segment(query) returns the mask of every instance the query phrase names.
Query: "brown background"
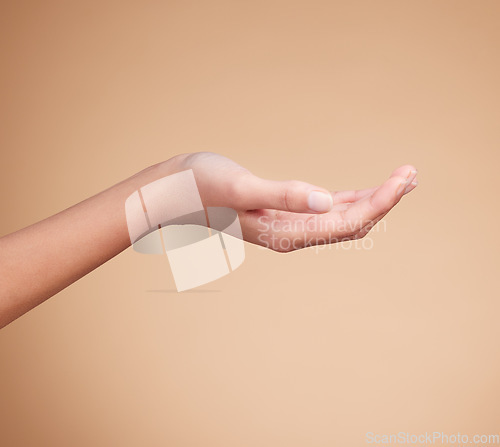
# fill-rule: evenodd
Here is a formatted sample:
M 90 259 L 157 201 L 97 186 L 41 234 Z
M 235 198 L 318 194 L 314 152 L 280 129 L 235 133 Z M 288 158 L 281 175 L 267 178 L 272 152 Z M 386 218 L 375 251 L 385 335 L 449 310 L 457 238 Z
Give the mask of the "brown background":
M 211 150 L 228 156 L 259 175 L 276 179 L 296 178 L 334 189 L 366 187 L 381 182 L 396 166 L 410 162 L 419 168 L 420 186 L 387 217 L 385 230 L 372 234 L 373 249 L 309 249 L 284 256 L 247 245 L 247 260 L 235 273 L 190 293 L 176 294 L 166 259 L 127 251 L 0 332 L 0 444 L 7 446 L 363 446 L 366 432 L 499 433 L 500 367 L 498 201 L 500 90 L 500 1 L 264 1 L 133 2 L 2 1 L 0 5 L 0 151 L 1 235 L 46 217 L 115 183 L 145 167 L 181 152 Z

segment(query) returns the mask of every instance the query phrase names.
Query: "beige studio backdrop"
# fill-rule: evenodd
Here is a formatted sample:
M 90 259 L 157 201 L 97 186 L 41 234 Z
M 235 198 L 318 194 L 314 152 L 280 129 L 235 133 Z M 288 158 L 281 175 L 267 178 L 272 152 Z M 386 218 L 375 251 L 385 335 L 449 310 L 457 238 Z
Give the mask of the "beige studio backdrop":
M 396 166 L 410 162 L 419 169 L 419 187 L 399 204 L 371 236 L 369 247 L 307 249 L 284 256 L 246 244 L 246 262 L 231 275 L 192 291 L 178 295 L 166 259 L 137 254 L 130 249 L 0 331 L 0 445 L 5 446 L 219 446 L 364 446 L 367 433 L 424 432 L 487 434 L 500 432 L 500 345 L 498 267 L 498 186 L 500 130 L 500 2 L 496 1 L 96 1 L 0 1 L 0 194 L 2 235 L 42 219 L 92 195 L 150 165 L 182 152 L 209 150 L 228 156 L 258 175 L 275 179 L 300 179 L 335 190 L 368 187 L 382 182 Z

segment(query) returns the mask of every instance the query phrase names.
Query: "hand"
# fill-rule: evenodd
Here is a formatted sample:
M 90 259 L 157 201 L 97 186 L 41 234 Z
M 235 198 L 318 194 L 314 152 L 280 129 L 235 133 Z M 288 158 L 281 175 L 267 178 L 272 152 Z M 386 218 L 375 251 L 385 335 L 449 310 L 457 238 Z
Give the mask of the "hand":
M 410 165 L 401 166 L 393 172 L 388 180 L 378 187 L 358 190 L 330 192 L 323 188 L 299 181 L 276 181 L 259 178 L 246 169 L 229 159 L 215 153 L 202 152 L 180 155 L 172 159 L 176 170 L 192 169 L 194 173 L 204 206 L 221 206 L 233 208 L 238 212 L 245 240 L 280 252 L 287 252 L 313 245 L 332 243 L 361 238 L 397 204 L 402 197 L 417 186 L 416 169 Z

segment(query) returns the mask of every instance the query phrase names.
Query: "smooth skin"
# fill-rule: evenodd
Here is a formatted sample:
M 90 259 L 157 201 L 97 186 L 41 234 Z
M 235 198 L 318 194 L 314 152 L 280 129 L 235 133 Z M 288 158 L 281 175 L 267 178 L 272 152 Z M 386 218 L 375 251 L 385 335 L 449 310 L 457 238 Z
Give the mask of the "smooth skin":
M 416 169 L 410 165 L 400 166 L 381 186 L 360 190 L 329 192 L 323 188 L 299 181 L 273 181 L 260 178 L 231 160 L 215 153 L 202 152 L 180 155 L 148 168 L 92 197 L 40 222 L 0 238 L 0 328 L 6 325 L 87 274 L 131 245 L 126 221 L 124 204 L 128 196 L 148 183 L 183 170 L 192 169 L 205 207 L 223 206 L 238 210 L 244 240 L 281 252 L 291 251 L 307 246 L 361 238 L 398 203 L 402 196 L 416 187 Z M 312 232 L 303 232 L 302 228 L 317 228 Z

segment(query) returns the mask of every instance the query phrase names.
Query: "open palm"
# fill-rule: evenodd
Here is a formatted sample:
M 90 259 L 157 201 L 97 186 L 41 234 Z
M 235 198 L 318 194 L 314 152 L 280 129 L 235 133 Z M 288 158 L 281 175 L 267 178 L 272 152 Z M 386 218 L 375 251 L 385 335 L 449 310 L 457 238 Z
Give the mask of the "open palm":
M 379 186 L 367 189 L 331 192 L 323 188 L 295 180 L 287 181 L 276 181 L 259 178 L 230 159 L 214 153 L 202 152 L 179 155 L 175 161 L 178 170 L 193 169 L 202 200 L 205 206 L 221 206 L 233 208 L 238 211 L 245 240 L 280 252 L 287 252 L 313 245 L 325 244 L 361 238 L 397 204 L 404 195 L 416 187 L 416 169 L 410 165 L 405 165 L 396 169 L 386 181 Z

